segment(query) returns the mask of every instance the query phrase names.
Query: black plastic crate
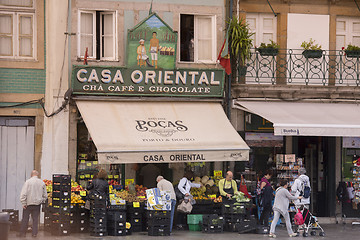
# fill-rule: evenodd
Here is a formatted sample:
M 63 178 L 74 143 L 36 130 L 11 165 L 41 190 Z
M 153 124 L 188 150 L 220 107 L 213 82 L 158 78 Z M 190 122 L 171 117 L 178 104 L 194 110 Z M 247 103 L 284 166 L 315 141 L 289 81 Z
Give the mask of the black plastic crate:
M 245 215 L 241 214 L 228 214 L 224 215 L 224 217 L 225 223 L 237 223 L 243 221 L 243 220 L 245 217 Z
M 148 235 L 151 236 L 169 236 L 170 234 L 170 225 L 160 225 L 156 226 L 149 226 L 148 229 Z
M 107 223 L 107 227 L 109 228 L 116 229 L 121 228 L 125 228 L 126 226 L 126 222 L 118 221 L 108 221 Z
M 171 211 L 164 211 L 152 210 L 148 210 L 147 213 L 147 218 L 149 219 L 154 217 L 163 218 L 171 218 Z
M 221 225 L 221 227 L 224 223 L 224 219 L 223 217 L 216 214 L 206 214 L 208 215 L 203 215 L 203 221 L 202 221 L 204 225 Z
M 205 226 L 203 223 L 202 228 L 202 232 L 207 233 L 219 233 L 223 232 L 223 225 L 209 225 L 205 224 Z
M 170 225 L 171 219 L 172 218 L 167 218 L 155 217 L 151 217 L 153 218 L 149 218 L 148 217 L 147 222 L 149 226 L 156 225 Z
M 132 232 L 142 232 L 143 230 L 142 225 L 132 225 L 131 228 Z
M 119 221 L 126 222 L 127 216 L 126 212 L 124 211 L 108 211 L 107 214 L 108 220 L 111 221 Z
M 106 208 L 91 208 L 90 211 L 90 215 L 106 215 L 107 213 Z
M 71 175 L 54 174 L 53 174 L 52 179 L 53 179 L 53 183 L 71 183 Z
M 69 215 L 71 211 L 71 207 L 67 205 L 63 206 L 52 206 L 52 211 L 50 212 L 54 213 L 58 213 L 62 214 L 69 213 Z
M 53 191 L 52 194 L 52 198 L 67 199 L 71 199 L 71 191 Z
M 132 217 L 129 219 L 128 217 L 129 222 L 130 220 L 131 225 L 142 225 L 142 217 Z
M 111 236 L 126 236 L 127 234 L 126 228 L 108 228 L 108 235 Z
M 109 234 L 105 231 L 106 232 L 102 232 L 90 231 L 90 236 L 99 237 L 107 236 Z
M 90 219 L 90 226 L 94 228 L 98 228 L 105 227 L 105 229 L 107 225 L 107 221 L 106 218 L 104 219 Z
M 71 227 L 69 223 L 63 223 L 59 222 L 55 223 L 54 222 L 50 225 L 51 229 L 50 231 L 52 235 L 64 236 L 65 235 L 70 235 L 71 229 Z
M 237 223 L 227 222 L 229 223 L 225 223 L 224 227 L 224 231 L 231 232 L 237 232 L 239 231 L 238 227 L 239 229 L 239 224 Z
M 68 206 L 70 209 L 71 211 L 71 199 L 69 198 L 61 199 L 57 198 L 53 198 L 52 201 L 52 205 L 53 207 L 58 206 Z
M 250 218 L 248 219 L 244 219 L 242 222 L 238 223 L 237 222 L 238 228 L 238 232 L 240 233 L 244 233 L 249 232 L 256 231 L 257 226 L 257 222 L 254 216 L 250 216 Z
M 125 204 L 121 204 L 123 205 L 109 205 L 107 210 L 110 211 L 126 211 L 127 208 Z
M 249 206 L 249 204 L 247 203 L 238 203 L 237 205 L 233 204 L 231 204 L 227 207 L 223 206 L 223 210 L 222 210 L 224 215 L 227 214 L 246 214 L 247 210 Z
M 57 214 L 55 213 L 50 216 L 50 221 L 54 222 L 55 221 L 69 221 L 70 223 L 71 218 L 69 214 Z
M 53 184 L 53 191 L 59 191 L 70 192 L 71 190 L 71 186 L 70 184 L 66 185 L 58 184 Z

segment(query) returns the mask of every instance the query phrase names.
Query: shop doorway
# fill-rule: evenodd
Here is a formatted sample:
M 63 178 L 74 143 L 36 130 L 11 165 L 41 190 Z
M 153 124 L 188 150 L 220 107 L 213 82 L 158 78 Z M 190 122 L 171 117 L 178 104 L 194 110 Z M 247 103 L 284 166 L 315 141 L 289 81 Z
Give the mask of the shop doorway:
M 0 193 L 0 211 L 3 209 L 12 209 L 21 210 L 22 208 L 20 201 L 20 195 L 21 189 L 26 180 L 30 178 L 31 172 L 34 168 L 34 142 L 35 138 L 34 135 L 35 131 L 34 122 L 35 118 L 9 118 L 1 117 L 0 120 Z M 21 220 L 22 211 L 19 212 Z
M 304 164 L 311 182 L 312 189 L 311 196 L 311 202 L 310 209 L 313 213 L 315 215 L 319 217 L 326 217 L 333 216 L 335 212 L 335 206 L 333 206 L 335 202 L 335 193 L 333 189 L 335 189 L 335 152 L 336 146 L 335 141 L 335 137 L 311 137 L 306 136 L 302 137 L 294 137 L 294 152 L 296 156 L 304 159 Z

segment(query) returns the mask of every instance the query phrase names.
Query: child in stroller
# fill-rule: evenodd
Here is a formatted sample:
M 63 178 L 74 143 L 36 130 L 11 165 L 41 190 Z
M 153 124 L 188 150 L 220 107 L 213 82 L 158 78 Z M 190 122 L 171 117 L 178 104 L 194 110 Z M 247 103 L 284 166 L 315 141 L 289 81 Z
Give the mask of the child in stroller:
M 300 230 L 303 230 L 303 237 L 307 237 L 310 231 L 311 236 L 315 236 L 316 234 L 316 230 L 320 230 L 319 236 L 325 237 L 325 233 L 323 229 L 319 223 L 316 217 L 311 214 L 311 213 L 306 207 L 297 205 L 298 206 L 295 206 L 297 212 L 294 217 L 294 222 L 297 227 L 295 232 L 299 235 L 300 234 Z

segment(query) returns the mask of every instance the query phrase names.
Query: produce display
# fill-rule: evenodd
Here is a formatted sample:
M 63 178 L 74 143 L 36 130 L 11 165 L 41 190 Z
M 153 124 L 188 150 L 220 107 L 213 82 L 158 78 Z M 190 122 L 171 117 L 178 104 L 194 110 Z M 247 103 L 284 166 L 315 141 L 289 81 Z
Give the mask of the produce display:
M 217 177 L 211 176 L 213 177 L 205 176 L 201 177 L 203 178 L 197 177 L 195 178 L 193 182 L 194 183 L 200 184 L 202 186 L 199 188 L 191 188 L 190 193 L 194 198 L 194 200 L 198 200 L 198 202 L 205 201 L 213 201 L 214 203 L 218 203 L 222 202 L 222 200 L 221 196 L 219 197 L 215 197 L 218 195 L 219 191 L 218 184 L 220 179 L 224 178 L 222 177 Z
M 48 192 L 52 192 L 52 180 L 50 180 L 44 179 L 43 182 L 45 183 L 47 192 L 50 193 Z
M 71 195 L 71 203 L 72 205 L 79 204 L 85 204 L 85 202 L 80 195 L 75 193 L 76 192 L 72 192 Z

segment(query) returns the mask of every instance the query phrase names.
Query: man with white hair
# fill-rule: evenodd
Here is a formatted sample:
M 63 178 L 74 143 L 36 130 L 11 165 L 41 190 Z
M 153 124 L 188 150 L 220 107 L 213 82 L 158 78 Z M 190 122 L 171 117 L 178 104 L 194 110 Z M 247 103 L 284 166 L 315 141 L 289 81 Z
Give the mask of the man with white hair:
M 226 176 L 225 178 L 220 180 L 219 183 L 219 189 L 220 195 L 221 195 L 223 200 L 223 204 L 229 204 L 233 202 L 232 199 L 236 192 L 238 192 L 237 184 L 233 178 L 233 174 L 231 171 L 227 171 Z
M 309 208 L 310 202 L 310 193 L 311 189 L 310 180 L 308 176 L 306 174 L 306 169 L 302 167 L 298 171 L 299 175 L 297 179 L 295 179 L 294 183 L 291 188 L 291 192 L 297 196 L 301 196 L 304 198 L 293 201 L 295 202 L 293 203 L 298 206 L 303 206 L 307 208 Z
M 40 213 L 40 209 L 41 203 L 44 203 L 47 199 L 47 195 L 46 186 L 44 182 L 38 177 L 39 175 L 38 171 L 34 170 L 31 173 L 31 178 L 26 181 L 21 191 L 20 198 L 23 208 L 23 215 L 19 237 L 25 237 L 28 225 L 29 219 L 29 215 L 31 215 L 33 224 L 32 229 L 32 237 L 36 237 L 38 232 L 38 222 Z
M 171 182 L 163 178 L 165 177 L 161 176 L 158 176 L 156 180 L 157 182 L 157 188 L 159 188 L 161 192 L 162 191 L 166 191 L 170 192 L 171 202 L 171 219 L 170 228 L 170 232 L 172 231 L 174 215 L 175 208 L 176 202 L 176 195 L 174 189 L 174 187 Z

